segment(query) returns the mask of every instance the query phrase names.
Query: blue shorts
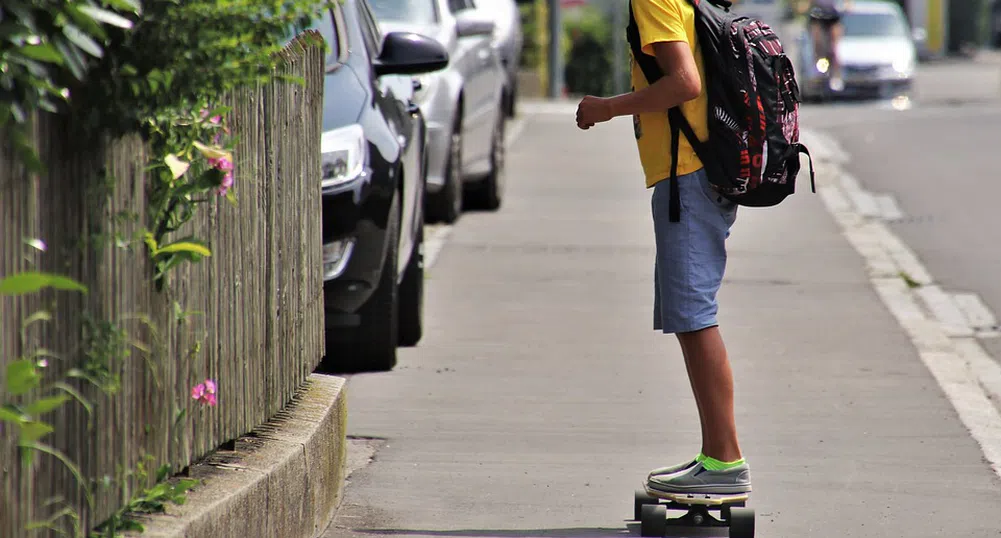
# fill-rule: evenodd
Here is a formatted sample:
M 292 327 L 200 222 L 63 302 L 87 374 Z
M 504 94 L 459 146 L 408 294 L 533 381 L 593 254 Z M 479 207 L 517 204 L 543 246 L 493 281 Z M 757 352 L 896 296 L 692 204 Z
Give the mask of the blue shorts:
M 737 205 L 713 191 L 704 170 L 678 177 L 681 209 L 679 222 L 669 222 L 670 184 L 669 179 L 654 184 L 651 202 L 656 244 L 654 307 L 653 329 L 667 333 L 682 333 L 696 331 L 717 325 L 717 305 L 716 295 L 723 278 L 727 258 L 725 243 L 736 217 Z

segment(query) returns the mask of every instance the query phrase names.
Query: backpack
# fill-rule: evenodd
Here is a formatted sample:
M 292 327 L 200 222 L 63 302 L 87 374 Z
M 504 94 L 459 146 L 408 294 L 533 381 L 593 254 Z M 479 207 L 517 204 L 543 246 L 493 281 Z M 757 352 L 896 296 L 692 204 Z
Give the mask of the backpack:
M 799 154 L 806 154 L 809 160 L 812 192 L 816 192 L 813 164 L 807 147 L 800 143 L 798 116 L 800 96 L 792 64 L 776 35 L 768 25 L 758 20 L 729 13 L 732 2 L 728 0 L 687 0 L 694 6 L 696 31 L 703 57 L 709 113 L 707 142 L 699 139 L 678 106 L 668 111 L 672 140 L 671 192 L 669 214 L 671 222 L 679 222 L 680 198 L 677 177 L 679 131 L 684 134 L 702 162 L 713 188 L 723 196 L 739 205 L 754 207 L 770 207 L 778 204 L 795 191 L 795 183 L 800 167 Z M 627 38 L 634 57 L 650 85 L 663 76 L 655 58 L 642 52 L 639 33 L 630 0 Z

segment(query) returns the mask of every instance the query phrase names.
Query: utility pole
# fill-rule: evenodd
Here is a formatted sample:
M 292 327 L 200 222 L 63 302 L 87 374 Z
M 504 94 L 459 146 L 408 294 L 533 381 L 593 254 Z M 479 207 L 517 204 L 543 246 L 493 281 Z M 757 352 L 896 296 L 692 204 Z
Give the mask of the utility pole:
M 548 75 L 549 85 L 549 97 L 555 99 L 562 98 L 563 94 L 564 70 L 562 58 L 561 44 L 563 33 L 560 0 L 548 0 L 549 28 L 549 71 Z

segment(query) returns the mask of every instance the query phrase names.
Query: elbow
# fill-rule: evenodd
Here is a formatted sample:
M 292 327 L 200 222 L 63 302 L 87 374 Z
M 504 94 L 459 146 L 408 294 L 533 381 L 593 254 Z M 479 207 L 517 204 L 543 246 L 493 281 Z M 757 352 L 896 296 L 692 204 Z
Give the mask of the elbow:
M 682 96 L 685 102 L 693 100 L 700 96 L 702 92 L 702 84 L 699 76 L 692 77 L 690 76 L 684 78 L 684 83 L 681 88 Z

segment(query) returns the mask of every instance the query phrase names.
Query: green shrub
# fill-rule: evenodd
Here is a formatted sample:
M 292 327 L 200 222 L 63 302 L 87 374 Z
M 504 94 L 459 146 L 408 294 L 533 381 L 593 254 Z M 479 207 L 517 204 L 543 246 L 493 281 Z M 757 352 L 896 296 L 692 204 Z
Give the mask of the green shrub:
M 619 67 L 614 64 L 612 39 L 622 37 L 612 35 L 612 27 L 602 11 L 591 8 L 582 8 L 580 15 L 564 22 L 564 30 L 571 43 L 565 66 L 564 75 L 567 91 L 574 94 L 606 95 L 611 92 L 613 84 L 613 67 Z
M 106 133 L 114 136 L 132 132 L 151 133 L 157 119 L 204 107 L 231 89 L 269 80 L 277 61 L 276 53 L 292 35 L 290 29 L 319 13 L 323 0 L 144 0 L 140 6 L 139 0 L 4 0 L 0 15 L 4 30 L 0 35 L 0 124 L 23 150 L 26 143 L 27 126 L 33 111 L 43 110 L 68 114 L 82 134 Z

